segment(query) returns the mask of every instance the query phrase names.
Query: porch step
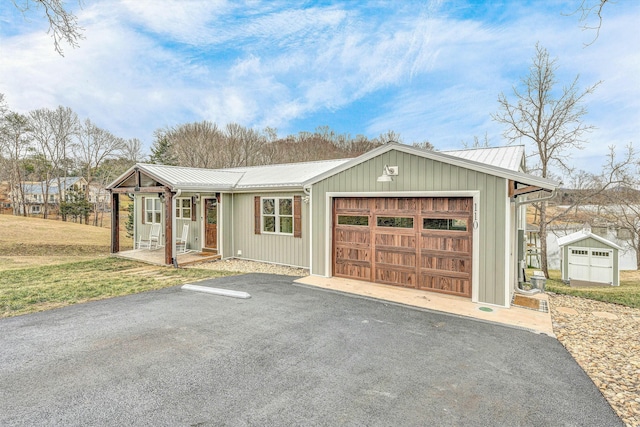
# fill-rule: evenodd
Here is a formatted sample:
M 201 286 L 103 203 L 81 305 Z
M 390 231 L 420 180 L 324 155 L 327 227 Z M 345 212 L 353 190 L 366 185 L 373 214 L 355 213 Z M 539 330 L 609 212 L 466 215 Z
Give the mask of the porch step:
M 192 265 L 207 262 L 219 260 L 221 259 L 221 255 L 203 252 L 195 254 L 200 256 L 194 259 L 190 259 L 187 261 L 182 261 L 178 259 L 179 266 Z

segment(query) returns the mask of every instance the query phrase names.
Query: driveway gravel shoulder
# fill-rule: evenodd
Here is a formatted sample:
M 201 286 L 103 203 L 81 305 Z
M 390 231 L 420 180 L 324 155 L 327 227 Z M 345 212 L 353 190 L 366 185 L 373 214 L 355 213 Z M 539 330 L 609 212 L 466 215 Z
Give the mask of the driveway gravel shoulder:
M 559 340 L 591 378 L 618 414 L 628 426 L 640 426 L 640 309 L 626 307 L 621 305 L 601 302 L 567 295 L 549 294 L 554 332 Z

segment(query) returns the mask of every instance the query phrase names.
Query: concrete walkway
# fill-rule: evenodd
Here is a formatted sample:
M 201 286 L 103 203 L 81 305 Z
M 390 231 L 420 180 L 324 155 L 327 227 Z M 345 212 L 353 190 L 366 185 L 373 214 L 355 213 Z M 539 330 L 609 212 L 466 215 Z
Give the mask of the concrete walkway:
M 308 276 L 295 281 L 296 283 L 344 292 L 421 308 L 463 316 L 522 328 L 555 337 L 552 326 L 551 316 L 549 312 L 543 312 L 530 309 L 517 307 L 505 308 L 492 305 L 473 303 L 470 299 L 466 298 L 413 289 L 334 277 L 330 278 L 315 276 Z M 532 297 L 548 301 L 547 294 L 538 294 Z

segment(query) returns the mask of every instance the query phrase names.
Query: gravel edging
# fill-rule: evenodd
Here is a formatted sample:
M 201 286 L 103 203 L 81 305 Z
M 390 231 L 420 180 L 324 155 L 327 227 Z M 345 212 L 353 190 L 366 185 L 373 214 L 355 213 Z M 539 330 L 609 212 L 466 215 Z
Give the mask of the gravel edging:
M 232 272 L 251 273 L 262 273 L 295 276 L 300 277 L 309 275 L 309 269 L 297 268 L 281 265 L 238 259 L 229 259 L 227 260 L 221 260 L 202 263 L 186 267 L 189 268 L 208 269 L 212 270 Z
M 636 427 L 640 425 L 640 310 L 616 304 L 601 302 L 573 296 L 548 293 L 554 332 L 559 340 L 588 375 L 626 425 Z

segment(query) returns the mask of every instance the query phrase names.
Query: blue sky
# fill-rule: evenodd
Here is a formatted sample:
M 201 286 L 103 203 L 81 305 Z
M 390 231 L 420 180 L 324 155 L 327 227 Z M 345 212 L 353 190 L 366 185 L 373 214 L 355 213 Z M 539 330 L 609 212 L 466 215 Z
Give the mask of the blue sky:
M 65 46 L 65 58 L 55 54 L 46 23 L 35 10 L 23 18 L 9 0 L 0 3 L 0 93 L 4 93 L 10 109 L 25 113 L 36 108 L 66 106 L 122 138 L 139 138 L 148 148 L 155 129 L 206 119 L 222 125 L 232 122 L 255 128 L 273 127 L 282 136 L 326 125 L 339 132 L 372 137 L 393 129 L 406 143 L 429 140 L 438 149 L 458 149 L 486 136 L 491 146 L 504 145 L 501 125 L 490 120 L 498 108 L 497 98 L 526 76 L 537 41 L 559 60 L 558 81 L 568 84 L 579 73 L 581 88 L 603 80 L 596 93 L 588 98 L 586 122 L 598 128 L 588 136 L 588 147 L 571 155 L 577 168 L 594 171 L 602 164 L 609 145 L 640 144 L 640 1 L 623 0 L 606 5 L 600 37 L 588 48 L 596 33 L 582 30 L 577 15 L 570 15 L 582 0 L 551 1 L 384 1 L 222 1 L 84 0 L 81 9 L 75 1 L 66 2 L 78 16 L 86 38 L 76 50 Z

